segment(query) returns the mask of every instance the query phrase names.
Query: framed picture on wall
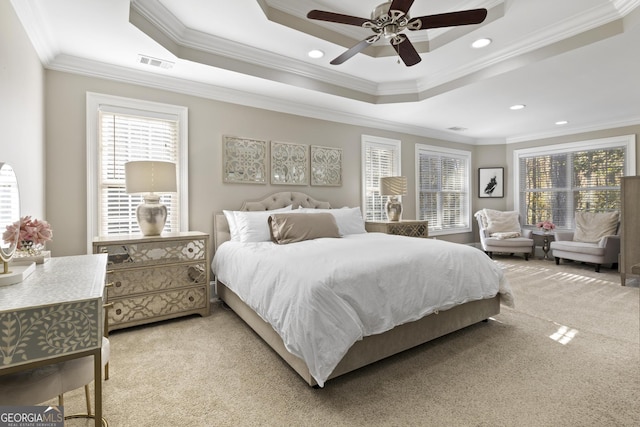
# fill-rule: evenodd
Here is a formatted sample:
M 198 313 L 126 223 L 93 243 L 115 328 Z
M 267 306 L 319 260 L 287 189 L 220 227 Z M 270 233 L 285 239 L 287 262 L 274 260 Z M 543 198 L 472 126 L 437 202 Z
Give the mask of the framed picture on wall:
M 342 148 L 327 147 L 311 145 L 311 185 L 316 186 L 342 186 Z
M 504 197 L 504 168 L 500 167 L 495 167 L 493 168 L 479 168 L 479 178 L 478 182 L 479 190 L 479 198 L 500 198 Z
M 304 185 L 308 185 L 309 181 L 309 146 L 305 144 L 271 141 L 271 184 Z
M 229 136 L 223 136 L 223 183 L 232 183 L 266 184 L 268 179 L 267 170 L 267 154 L 268 150 L 267 141 Z

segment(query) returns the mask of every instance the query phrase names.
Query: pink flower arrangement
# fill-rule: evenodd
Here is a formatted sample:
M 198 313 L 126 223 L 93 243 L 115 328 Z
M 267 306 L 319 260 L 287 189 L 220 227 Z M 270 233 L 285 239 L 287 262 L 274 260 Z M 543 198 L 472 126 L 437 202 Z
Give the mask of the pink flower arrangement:
M 52 231 L 48 222 L 41 220 L 31 218 L 31 216 L 26 216 L 8 226 L 3 234 L 3 239 L 5 243 L 17 243 L 17 249 L 29 249 L 35 245 L 44 245 L 45 242 L 52 240 Z
M 556 228 L 555 224 L 548 220 L 546 220 L 544 221 L 539 222 L 535 225 L 539 228 L 545 230 L 543 231 L 548 231 L 552 230 Z

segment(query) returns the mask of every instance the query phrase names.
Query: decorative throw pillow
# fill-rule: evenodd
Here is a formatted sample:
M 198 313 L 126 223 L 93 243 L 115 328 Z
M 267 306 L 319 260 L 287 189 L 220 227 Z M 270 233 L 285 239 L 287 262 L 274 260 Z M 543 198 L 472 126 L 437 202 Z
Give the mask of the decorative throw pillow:
M 288 207 L 273 210 L 263 211 L 232 211 L 236 230 L 234 236 L 234 230 L 231 228 L 232 222 L 228 220 L 230 227 L 232 241 L 247 242 L 265 242 L 270 241 L 270 236 L 269 227 L 267 222 L 269 215 L 274 213 L 291 211 L 292 207 L 290 204 Z
M 491 236 L 495 233 L 520 233 L 521 229 L 519 221 L 519 213 L 515 211 L 500 211 L 489 209 L 483 209 L 485 215 L 487 220 L 487 231 Z
M 320 238 L 339 238 L 340 235 L 336 221 L 334 216 L 328 213 L 320 213 L 312 215 L 307 215 L 303 213 L 282 213 L 269 215 L 268 221 L 272 242 L 279 244 L 285 244 L 298 242 Z
M 586 243 L 598 243 L 602 237 L 616 234 L 618 228 L 619 216 L 619 212 L 605 212 L 601 213 L 587 212 L 575 212 L 575 230 L 573 240 Z
M 362 214 L 359 207 L 350 208 L 344 207 L 345 208 L 333 209 L 325 209 L 303 208 L 296 210 L 296 212 L 319 214 L 317 213 L 329 213 L 334 216 L 341 236 L 352 234 L 361 234 L 366 233 L 365 224 Z

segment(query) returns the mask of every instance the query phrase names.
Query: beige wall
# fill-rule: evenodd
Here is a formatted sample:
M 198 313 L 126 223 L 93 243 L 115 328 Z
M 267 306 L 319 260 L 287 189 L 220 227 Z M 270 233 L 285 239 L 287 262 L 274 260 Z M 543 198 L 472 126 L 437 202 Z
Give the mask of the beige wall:
M 11 164 L 18 178 L 21 201 L 21 215 L 31 215 L 40 219 L 45 219 L 44 164 L 45 149 L 44 142 L 44 71 L 36 54 L 9 1 L 4 0 L 0 2 L 0 128 L 2 132 L 0 139 L 0 161 Z
M 482 208 L 513 209 L 512 166 L 513 149 L 639 132 L 640 126 L 508 145 L 471 146 L 398 133 L 307 118 L 216 101 L 167 91 L 55 71 L 47 71 L 45 76 L 46 104 L 46 137 L 47 145 L 46 168 L 47 219 L 54 225 L 55 239 L 48 247 L 58 256 L 86 253 L 87 244 L 86 225 L 86 92 L 94 92 L 185 106 L 189 109 L 189 229 L 213 233 L 213 214 L 224 209 L 237 209 L 245 199 L 257 199 L 277 191 L 304 191 L 318 199 L 330 201 L 333 206 L 361 206 L 360 176 L 361 136 L 365 134 L 402 140 L 402 174 L 408 177 L 409 195 L 403 198 L 405 219 L 415 218 L 415 144 L 430 144 L 472 150 L 472 213 Z M 328 187 L 223 184 L 221 168 L 222 157 L 221 141 L 224 134 L 261 139 L 340 147 L 344 149 L 343 187 Z M 505 167 L 505 197 L 498 199 L 479 199 L 477 192 L 477 167 Z M 473 232 L 437 237 L 460 243 L 477 242 L 477 228 L 473 222 Z
M 409 195 L 404 198 L 404 218 L 415 218 L 414 152 L 416 143 L 446 146 L 459 149 L 473 149 L 470 146 L 380 130 L 307 118 L 237 105 L 155 89 L 107 80 L 48 70 L 45 79 L 46 94 L 47 186 L 47 218 L 53 225 L 57 237 L 48 246 L 56 256 L 86 253 L 87 242 L 86 227 L 86 92 L 94 92 L 185 106 L 189 109 L 189 229 L 213 233 L 213 213 L 226 209 L 237 209 L 245 199 L 257 199 L 277 191 L 304 191 L 318 199 L 330 201 L 333 206 L 361 206 L 360 174 L 361 136 L 365 134 L 402 140 L 402 173 L 408 177 Z M 222 184 L 221 137 L 226 134 L 261 139 L 340 147 L 344 149 L 343 186 L 329 187 Z M 468 242 L 475 240 L 471 233 L 447 237 L 453 241 Z

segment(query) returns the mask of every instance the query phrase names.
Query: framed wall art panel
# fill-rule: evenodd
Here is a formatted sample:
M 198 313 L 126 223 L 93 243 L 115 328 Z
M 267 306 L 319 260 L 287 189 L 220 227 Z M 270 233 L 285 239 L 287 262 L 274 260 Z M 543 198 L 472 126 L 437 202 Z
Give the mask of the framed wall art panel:
M 309 185 L 309 146 L 304 144 L 271 141 L 271 184 L 300 185 Z
M 316 186 L 342 186 L 342 148 L 317 146 L 311 145 L 311 185 Z
M 267 158 L 268 146 L 267 141 L 229 136 L 223 136 L 223 181 L 227 183 L 267 184 Z
M 479 177 L 478 184 L 479 188 L 478 190 L 480 198 L 500 198 L 504 197 L 504 168 L 500 167 L 496 167 L 494 168 L 479 168 Z

